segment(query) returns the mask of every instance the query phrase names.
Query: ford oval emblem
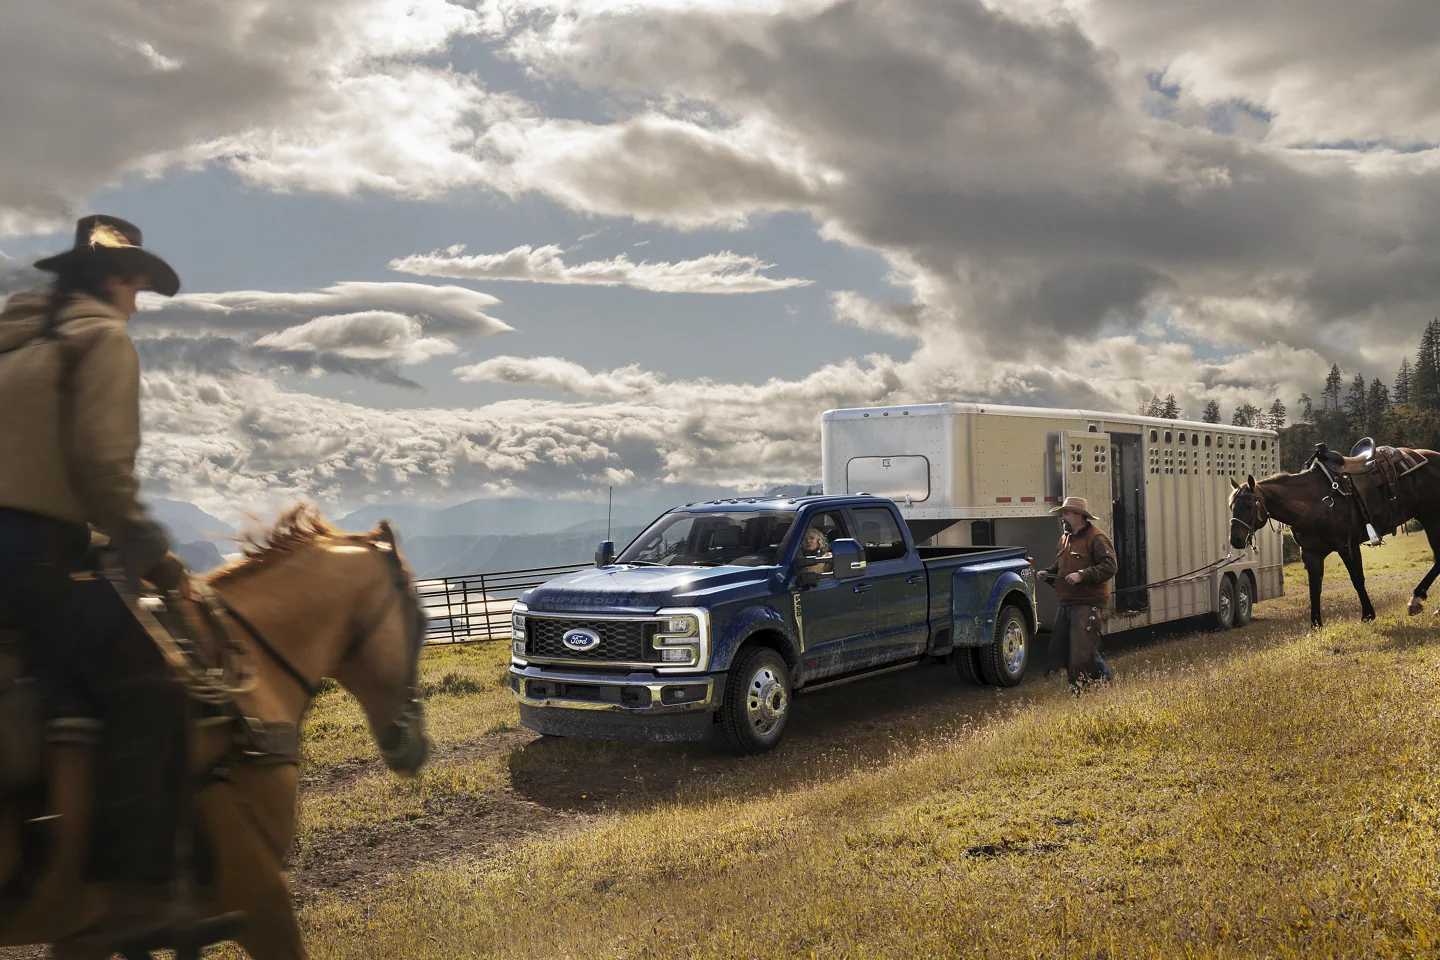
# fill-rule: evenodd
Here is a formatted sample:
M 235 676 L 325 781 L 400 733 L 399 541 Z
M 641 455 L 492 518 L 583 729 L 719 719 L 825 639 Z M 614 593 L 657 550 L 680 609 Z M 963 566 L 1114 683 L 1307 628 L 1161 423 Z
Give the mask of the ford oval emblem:
M 566 632 L 562 638 L 562 642 L 565 647 L 573 651 L 580 652 L 588 651 L 598 646 L 601 639 L 598 633 L 590 629 L 578 628 Z

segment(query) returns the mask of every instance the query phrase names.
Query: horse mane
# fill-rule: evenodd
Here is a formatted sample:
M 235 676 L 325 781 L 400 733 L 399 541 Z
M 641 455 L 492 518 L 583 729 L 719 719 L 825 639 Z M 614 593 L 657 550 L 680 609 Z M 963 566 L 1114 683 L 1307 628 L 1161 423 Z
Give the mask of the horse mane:
M 261 531 L 249 530 L 236 539 L 241 548 L 242 558 L 209 574 L 205 579 L 212 584 L 222 582 L 263 569 L 270 560 L 323 540 L 360 538 L 364 535 L 346 534 L 333 527 L 314 504 L 300 503 L 286 511 L 268 529 Z

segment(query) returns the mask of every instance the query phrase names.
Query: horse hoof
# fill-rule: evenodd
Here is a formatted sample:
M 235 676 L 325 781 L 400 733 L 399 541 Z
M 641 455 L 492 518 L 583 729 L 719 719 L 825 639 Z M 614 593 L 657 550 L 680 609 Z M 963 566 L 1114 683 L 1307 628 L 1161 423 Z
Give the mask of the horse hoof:
M 1362 615 L 1362 622 L 1368 623 L 1376 620 L 1376 615 L 1374 614 Z
M 1417 598 L 1412 597 L 1407 607 L 1407 611 L 1408 615 L 1413 616 L 1419 614 L 1423 609 L 1423 603 Z

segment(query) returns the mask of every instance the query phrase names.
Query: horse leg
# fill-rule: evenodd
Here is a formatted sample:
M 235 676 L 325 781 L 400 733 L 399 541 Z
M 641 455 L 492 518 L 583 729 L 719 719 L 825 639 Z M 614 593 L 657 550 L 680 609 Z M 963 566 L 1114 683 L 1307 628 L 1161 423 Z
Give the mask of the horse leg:
M 235 790 L 228 787 L 207 789 L 203 797 L 203 809 L 215 855 L 217 886 L 214 906 L 219 910 L 240 910 L 247 916 L 233 938 L 253 960 L 307 960 L 308 956 L 293 905 L 293 897 L 285 878 L 282 860 L 241 810 Z
M 1302 548 L 1302 562 L 1307 572 L 1309 589 L 1311 620 L 1313 627 L 1318 628 L 1322 626 L 1320 603 L 1321 591 L 1326 554 Z
M 1428 590 L 1440 572 L 1440 522 L 1429 522 L 1421 520 L 1432 552 L 1432 566 L 1417 586 L 1407 608 L 1407 612 L 1412 616 L 1420 613 L 1423 608 L 1422 601 L 1426 599 Z
M 1363 560 L 1360 554 L 1358 539 L 1341 555 L 1361 604 L 1362 612 L 1362 623 L 1376 620 L 1376 614 L 1366 591 L 1363 566 Z

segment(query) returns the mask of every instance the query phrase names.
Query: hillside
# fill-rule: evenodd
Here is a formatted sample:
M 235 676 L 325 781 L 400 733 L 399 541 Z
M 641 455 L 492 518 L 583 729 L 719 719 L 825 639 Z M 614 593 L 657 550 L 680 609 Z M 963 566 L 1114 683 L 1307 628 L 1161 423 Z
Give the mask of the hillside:
M 1440 937 L 1440 870 L 1433 855 L 1440 813 L 1431 773 L 1440 757 L 1440 650 L 1431 616 L 1405 618 L 1402 603 L 1420 572 L 1423 538 L 1407 537 L 1366 555 L 1381 621 L 1360 625 L 1353 592 L 1332 563 L 1324 631 L 1305 629 L 1303 582 L 1291 566 L 1288 597 L 1260 605 L 1250 628 L 1218 634 L 1172 629 L 1109 640 L 1119 682 L 1078 699 L 1037 676 L 1011 692 L 958 688 L 948 667 L 911 671 L 798 700 L 793 737 L 772 755 L 742 761 L 709 746 L 543 741 L 515 728 L 499 644 L 435 651 L 424 667 L 440 761 L 411 785 L 375 773 L 331 781 L 324 771 L 374 754 L 366 741 L 308 741 L 299 864 L 308 941 L 318 958 L 583 957 L 1274 957 L 1431 955 Z M 331 730 L 358 714 L 336 693 L 317 705 L 310 722 Z

